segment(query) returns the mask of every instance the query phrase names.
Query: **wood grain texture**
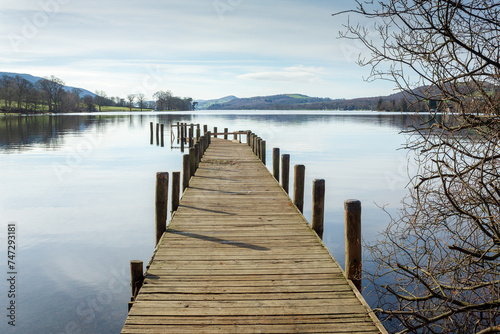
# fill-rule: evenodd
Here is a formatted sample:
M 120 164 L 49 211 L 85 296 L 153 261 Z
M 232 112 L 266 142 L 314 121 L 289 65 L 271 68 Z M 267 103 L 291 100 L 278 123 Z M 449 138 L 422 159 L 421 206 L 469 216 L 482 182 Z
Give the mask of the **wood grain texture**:
M 121 333 L 386 333 L 363 299 L 354 291 L 352 283 L 347 281 L 342 270 L 283 189 L 253 152 L 250 145 L 214 138 L 206 152 L 159 244 L 146 273 L 144 283 L 130 311 Z

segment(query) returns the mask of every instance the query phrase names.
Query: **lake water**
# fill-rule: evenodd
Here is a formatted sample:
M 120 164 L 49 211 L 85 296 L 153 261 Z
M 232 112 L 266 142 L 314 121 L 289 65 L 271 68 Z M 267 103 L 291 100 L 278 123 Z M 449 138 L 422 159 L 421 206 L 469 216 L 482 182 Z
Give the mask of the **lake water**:
M 154 198 L 155 174 L 159 171 L 181 171 L 183 154 L 177 149 L 171 149 L 169 125 L 178 122 L 207 124 L 210 129 L 251 130 L 267 141 L 268 168 L 272 170 L 272 147 L 278 147 L 291 156 L 291 166 L 303 163 L 306 167 L 306 193 L 304 215 L 310 221 L 312 180 L 320 177 L 326 180 L 325 244 L 343 267 L 344 261 L 343 200 L 354 198 L 362 201 L 363 239 L 368 242 L 388 224 L 388 216 L 378 207 L 387 205 L 390 212 L 395 212 L 406 193 L 408 156 L 406 151 L 400 149 L 406 140 L 400 132 L 413 122 L 414 116 L 397 114 L 365 112 L 360 113 L 279 111 L 265 112 L 230 112 L 103 114 L 19 117 L 0 117 L 0 236 L 2 272 L 3 278 L 0 282 L 0 333 L 119 333 L 127 316 L 127 303 L 130 297 L 129 260 L 149 261 L 154 249 Z M 16 231 L 15 276 L 15 299 L 7 297 L 10 291 L 7 245 L 9 224 L 15 224 Z M 150 144 L 149 130 L 150 122 L 166 123 L 165 147 Z M 9 302 L 15 301 L 15 328 L 8 324 Z

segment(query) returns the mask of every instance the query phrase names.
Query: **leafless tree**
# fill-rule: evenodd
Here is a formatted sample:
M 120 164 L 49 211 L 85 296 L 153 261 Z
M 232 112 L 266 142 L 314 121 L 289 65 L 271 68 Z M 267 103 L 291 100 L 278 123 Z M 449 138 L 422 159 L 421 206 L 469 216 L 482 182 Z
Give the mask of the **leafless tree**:
M 348 12 L 350 17 L 342 37 L 361 41 L 370 55 L 360 57 L 359 64 L 371 67 L 371 79 L 391 79 L 404 92 L 409 104 L 426 103 L 433 119 L 427 124 L 418 124 L 407 130 L 408 140 L 407 147 L 415 152 L 418 173 L 412 177 L 409 197 L 405 200 L 400 215 L 392 220 L 380 239 L 371 246 L 371 255 L 377 266 L 372 278 L 379 302 L 380 316 L 392 324 L 394 331 L 420 333 L 487 333 L 500 332 L 500 145 L 500 3 L 496 0 L 388 0 L 377 2 L 357 2 L 357 8 Z M 364 24 L 355 22 L 360 17 Z
M 127 94 L 127 99 L 129 102 L 129 106 L 131 112 L 132 110 L 134 101 L 136 97 L 136 95 L 134 94 L 130 94 L 128 96 Z
M 145 95 L 141 93 L 139 93 L 138 95 L 137 93 L 137 98 L 139 103 L 140 111 L 142 112 L 143 110 L 145 98 Z
M 60 79 L 54 76 L 49 77 L 51 78 L 45 78 L 38 81 L 39 86 L 45 97 L 47 104 L 49 108 L 49 112 L 57 111 L 57 107 L 60 102 L 60 100 L 63 90 L 64 82 Z
M 98 107 L 99 112 L 101 112 L 101 108 L 102 106 L 105 102 L 107 98 L 106 92 L 97 90 L 95 93 L 96 94 L 94 99 Z

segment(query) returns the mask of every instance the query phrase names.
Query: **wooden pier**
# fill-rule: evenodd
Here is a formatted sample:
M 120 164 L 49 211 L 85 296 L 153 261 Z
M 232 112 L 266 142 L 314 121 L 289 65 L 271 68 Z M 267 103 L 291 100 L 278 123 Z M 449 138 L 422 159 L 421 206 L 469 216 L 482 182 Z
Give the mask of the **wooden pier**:
M 191 179 L 168 226 L 157 247 L 144 277 L 144 281 L 131 308 L 122 333 L 387 333 L 352 283 L 345 278 L 343 271 L 283 189 L 248 145 L 228 140 L 213 138 L 195 174 Z

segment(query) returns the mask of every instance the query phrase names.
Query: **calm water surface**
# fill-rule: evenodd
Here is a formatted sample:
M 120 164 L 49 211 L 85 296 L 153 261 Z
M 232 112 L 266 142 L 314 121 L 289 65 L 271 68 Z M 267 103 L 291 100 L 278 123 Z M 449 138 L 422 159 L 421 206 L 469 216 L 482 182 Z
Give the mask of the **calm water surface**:
M 129 276 L 129 260 L 136 259 L 148 262 L 154 250 L 154 199 L 155 173 L 159 171 L 180 171 L 182 166 L 182 153 L 170 147 L 169 123 L 190 122 L 234 130 L 251 129 L 267 141 L 267 156 L 271 158 L 273 146 L 291 155 L 291 165 L 302 164 L 306 165 L 306 180 L 305 217 L 310 220 L 312 180 L 319 177 L 326 180 L 326 209 L 324 242 L 343 267 L 343 200 L 354 198 L 362 201 L 363 239 L 370 242 L 389 220 L 378 206 L 386 206 L 392 213 L 399 207 L 408 181 L 407 166 L 407 152 L 400 150 L 406 139 L 400 132 L 413 121 L 413 116 L 397 114 L 320 112 L 314 113 L 277 112 L 229 112 L 110 114 L 16 117 L 0 117 L 0 236 L 2 272 L 4 279 L 0 280 L 0 333 L 119 333 L 127 316 L 127 303 L 130 297 Z M 8 306 L 7 229 L 14 222 L 17 229 L 16 266 L 16 327 L 8 326 Z M 149 140 L 149 122 L 166 123 L 165 147 L 150 145 Z M 272 170 L 272 161 L 268 157 L 268 168 Z

